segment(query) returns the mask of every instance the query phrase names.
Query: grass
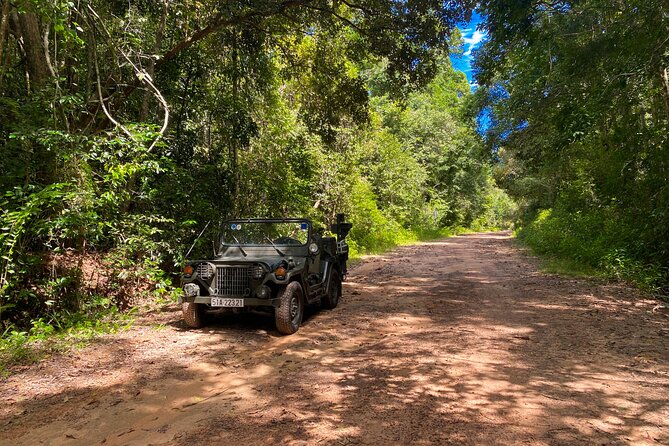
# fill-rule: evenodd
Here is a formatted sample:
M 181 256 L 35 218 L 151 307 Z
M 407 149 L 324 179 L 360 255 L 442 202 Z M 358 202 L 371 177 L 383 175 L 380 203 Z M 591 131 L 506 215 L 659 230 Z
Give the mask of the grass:
M 358 250 L 355 241 L 348 240 L 350 248 L 352 244 L 354 249 L 350 249 L 349 261 L 349 268 L 359 264 L 364 256 L 369 255 L 379 255 L 390 251 L 397 247 L 411 245 L 420 242 L 424 242 L 446 238 L 464 234 L 489 231 L 495 231 L 499 229 L 487 229 L 475 230 L 459 226 L 455 227 L 448 227 L 440 229 L 436 229 L 413 231 L 406 231 L 391 244 L 385 244 L 370 249 Z
M 667 294 L 669 287 L 669 269 L 665 266 L 638 258 L 641 249 L 633 244 L 636 239 L 628 235 L 631 229 L 621 223 L 612 224 L 602 216 L 597 214 L 568 214 L 558 211 L 546 210 L 538 213 L 536 217 L 515 233 L 517 240 L 541 260 L 543 271 L 569 276 L 593 277 L 629 283 L 644 291 L 654 295 Z
M 30 364 L 56 353 L 68 351 L 74 348 L 83 348 L 96 338 L 104 334 L 115 333 L 129 328 L 133 322 L 134 311 L 123 313 L 119 312 L 114 306 L 98 312 L 86 313 L 75 313 L 59 314 L 58 318 L 33 320 L 30 328 L 23 330 L 13 326 L 9 326 L 0 337 L 0 377 L 5 377 L 11 374 L 13 367 Z
M 606 277 L 603 271 L 575 259 L 550 256 L 543 256 L 542 261 L 541 268 L 544 272 L 571 277 Z
M 616 282 L 623 282 L 631 285 L 657 299 L 664 302 L 669 303 L 669 295 L 656 285 L 656 280 L 655 276 L 649 276 L 647 273 L 613 270 L 609 267 L 595 267 L 586 263 L 570 257 L 553 255 L 537 251 L 521 239 L 516 238 L 521 248 L 526 250 L 539 259 L 540 263 L 540 270 L 545 273 L 554 274 L 565 277 L 599 279 Z
M 390 251 L 399 246 L 407 246 L 418 242 L 450 237 L 454 234 L 453 230 L 447 228 L 439 230 L 427 230 L 415 231 L 405 230 L 400 234 L 393 238 L 392 243 L 386 240 L 382 243 L 377 244 L 373 244 L 369 247 L 359 248 L 355 240 L 349 238 L 347 241 L 349 245 L 349 267 L 358 264 L 364 255 L 379 255 Z

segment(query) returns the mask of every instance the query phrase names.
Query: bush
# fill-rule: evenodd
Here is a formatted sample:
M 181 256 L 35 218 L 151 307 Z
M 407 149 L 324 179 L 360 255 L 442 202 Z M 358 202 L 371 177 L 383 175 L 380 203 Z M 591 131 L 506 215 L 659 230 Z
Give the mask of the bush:
M 574 261 L 581 265 L 601 272 L 610 277 L 633 282 L 645 289 L 655 291 L 665 288 L 669 280 L 668 267 L 643 259 L 643 241 L 635 235 L 638 230 L 632 219 L 617 215 L 614 209 L 604 207 L 583 211 L 569 212 L 559 207 L 540 211 L 526 221 L 518 232 L 518 237 L 538 253 Z

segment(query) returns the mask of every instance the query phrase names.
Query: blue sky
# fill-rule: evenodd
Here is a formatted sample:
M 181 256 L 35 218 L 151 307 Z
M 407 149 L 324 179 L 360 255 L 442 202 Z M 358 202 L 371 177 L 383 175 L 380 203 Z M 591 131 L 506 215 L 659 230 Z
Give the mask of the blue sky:
M 485 34 L 481 31 L 477 30 L 477 26 L 483 19 L 478 13 L 474 12 L 469 23 L 463 23 L 460 27 L 464 42 L 464 52 L 461 56 L 456 55 L 452 55 L 451 58 L 452 63 L 455 69 L 462 71 L 466 74 L 468 80 L 473 89 L 477 88 L 472 77 L 472 70 L 471 66 L 472 58 L 472 50 L 476 48 L 485 38 Z

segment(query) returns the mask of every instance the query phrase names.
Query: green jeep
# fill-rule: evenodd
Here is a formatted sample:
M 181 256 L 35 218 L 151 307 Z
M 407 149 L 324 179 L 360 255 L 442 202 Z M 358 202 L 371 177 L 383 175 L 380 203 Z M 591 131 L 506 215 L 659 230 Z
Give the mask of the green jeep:
M 205 314 L 216 311 L 256 311 L 273 313 L 278 331 L 284 334 L 291 334 L 297 331 L 302 320 L 305 306 L 319 303 L 330 310 L 337 306 L 342 292 L 341 283 L 347 272 L 348 248 L 345 238 L 351 228 L 351 223 L 344 223 L 344 214 L 337 214 L 337 222 L 331 228 L 336 237 L 326 237 L 314 231 L 310 220 L 297 218 L 275 219 L 238 219 L 225 222 L 218 253 L 212 260 L 192 261 L 185 266 L 182 278 L 183 296 L 181 300 L 184 320 L 187 327 L 198 328 L 204 326 Z

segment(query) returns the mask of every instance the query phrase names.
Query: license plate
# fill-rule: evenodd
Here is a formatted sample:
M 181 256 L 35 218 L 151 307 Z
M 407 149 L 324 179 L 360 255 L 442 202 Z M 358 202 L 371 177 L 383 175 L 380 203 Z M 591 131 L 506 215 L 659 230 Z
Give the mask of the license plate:
M 240 298 L 221 298 L 211 297 L 211 307 L 244 307 L 244 299 Z

